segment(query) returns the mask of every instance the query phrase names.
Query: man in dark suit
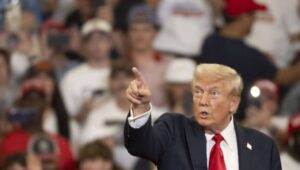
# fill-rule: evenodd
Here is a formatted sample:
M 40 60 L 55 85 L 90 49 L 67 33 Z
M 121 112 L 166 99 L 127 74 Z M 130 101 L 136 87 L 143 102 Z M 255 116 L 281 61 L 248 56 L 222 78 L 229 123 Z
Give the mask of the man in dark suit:
M 258 131 L 242 127 L 234 121 L 233 116 L 237 109 L 240 102 L 240 97 L 243 86 L 242 79 L 235 70 L 227 66 L 218 64 L 199 64 L 195 70 L 192 85 L 194 117 L 190 119 L 178 114 L 171 113 L 167 113 L 160 117 L 156 123 L 152 126 L 150 117 L 151 111 L 151 92 L 142 74 L 135 68 L 131 69 L 135 75 L 135 79 L 131 82 L 127 90 L 127 98 L 132 103 L 125 127 L 124 131 L 125 145 L 129 152 L 132 154 L 154 162 L 160 170 L 266 170 L 281 170 L 281 165 L 278 151 L 273 140 Z

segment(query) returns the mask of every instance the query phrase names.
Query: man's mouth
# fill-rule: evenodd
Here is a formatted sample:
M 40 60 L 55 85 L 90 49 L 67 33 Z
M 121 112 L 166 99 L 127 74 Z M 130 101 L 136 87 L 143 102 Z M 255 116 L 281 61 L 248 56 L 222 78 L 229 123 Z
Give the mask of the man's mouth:
M 201 111 L 200 113 L 200 117 L 205 119 L 206 118 L 208 117 L 208 112 L 204 111 Z

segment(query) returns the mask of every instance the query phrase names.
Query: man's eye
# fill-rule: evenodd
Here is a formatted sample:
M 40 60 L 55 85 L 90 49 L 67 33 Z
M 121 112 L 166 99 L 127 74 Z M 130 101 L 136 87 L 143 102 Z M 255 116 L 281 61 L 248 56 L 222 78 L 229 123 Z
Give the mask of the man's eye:
M 219 92 L 217 91 L 212 91 L 211 94 L 215 96 L 219 94 Z
M 195 90 L 194 93 L 198 95 L 202 93 L 201 92 L 200 90 Z

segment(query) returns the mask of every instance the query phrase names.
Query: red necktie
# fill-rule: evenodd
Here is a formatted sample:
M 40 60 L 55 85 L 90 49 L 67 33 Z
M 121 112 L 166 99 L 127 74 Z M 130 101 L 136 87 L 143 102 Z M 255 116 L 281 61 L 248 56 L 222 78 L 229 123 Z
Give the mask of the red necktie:
M 224 138 L 219 134 L 215 134 L 215 137 L 214 135 L 213 139 L 215 142 L 214 146 L 213 146 L 210 154 L 209 165 L 209 170 L 226 170 L 226 168 L 222 151 L 220 147 L 220 143 L 222 142 Z

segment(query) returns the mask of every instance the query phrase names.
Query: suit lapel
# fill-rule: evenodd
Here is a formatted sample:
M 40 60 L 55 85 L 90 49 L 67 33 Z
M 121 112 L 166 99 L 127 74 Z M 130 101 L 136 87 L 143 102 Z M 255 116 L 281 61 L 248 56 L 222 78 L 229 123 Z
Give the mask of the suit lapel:
M 247 139 L 246 135 L 243 129 L 238 123 L 234 122 L 236 134 L 237 140 L 238 149 L 239 165 L 239 169 L 242 170 L 251 170 L 251 164 L 249 160 L 250 159 L 250 155 L 249 152 L 251 151 L 249 147 L 250 147 L 248 142 Z
M 204 134 L 201 128 L 196 121 L 192 120 L 189 120 L 192 122 L 189 122 L 185 128 L 186 139 L 188 146 L 188 148 L 194 170 L 207 170 L 207 166 L 206 149 L 206 139 Z

